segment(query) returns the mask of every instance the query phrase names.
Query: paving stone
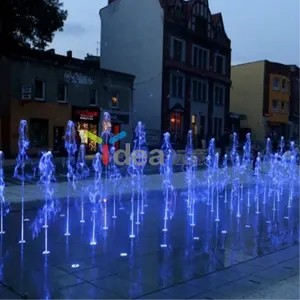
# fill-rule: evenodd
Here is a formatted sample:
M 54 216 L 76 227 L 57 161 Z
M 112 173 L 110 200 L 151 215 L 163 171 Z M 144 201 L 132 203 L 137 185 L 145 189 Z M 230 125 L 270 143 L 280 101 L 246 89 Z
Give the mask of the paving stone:
M 183 283 L 163 290 L 168 294 L 172 295 L 173 298 L 178 299 L 183 299 L 188 298 L 194 295 L 198 294 L 203 291 L 201 288 L 199 288 L 194 285 L 192 285 L 188 283 Z
M 199 294 L 192 297 L 189 299 L 229 299 L 229 296 L 212 290 L 213 291 L 208 291 L 204 293 Z
M 56 299 L 121 299 L 120 295 L 115 294 L 109 291 L 103 290 L 89 283 L 84 283 L 78 285 L 66 288 L 60 289 L 60 290 L 53 294 L 53 298 Z
M 194 279 L 188 282 L 189 285 L 192 285 L 202 290 L 202 292 L 210 290 L 223 284 L 227 282 L 228 282 L 227 278 L 222 275 L 221 272 L 217 272 L 217 273 L 210 274 L 197 279 Z
M 86 281 L 90 281 L 100 279 L 115 274 L 115 273 L 104 270 L 101 269 L 97 267 L 87 269 L 78 271 L 79 272 L 74 272 L 73 275 L 82 279 Z
M 145 294 L 152 293 L 157 291 L 157 289 L 139 282 L 130 281 L 128 278 L 123 278 L 119 276 L 114 275 L 109 277 L 91 282 L 91 283 L 104 290 L 110 291 L 115 293 L 125 298 L 137 298 Z
M 175 298 L 171 295 L 170 295 L 163 291 L 159 291 L 154 293 L 148 294 L 147 295 L 137 298 L 138 299 L 171 299 Z

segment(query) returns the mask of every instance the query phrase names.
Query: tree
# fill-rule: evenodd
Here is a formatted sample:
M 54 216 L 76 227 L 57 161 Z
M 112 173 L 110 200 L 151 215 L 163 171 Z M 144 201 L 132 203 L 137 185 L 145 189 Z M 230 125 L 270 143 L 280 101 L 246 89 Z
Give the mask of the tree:
M 40 49 L 44 49 L 48 44 L 52 42 L 55 32 L 63 30 L 64 23 L 67 18 L 68 12 L 63 9 L 63 4 L 58 0 L 0 0 L 0 36 L 2 45 L 24 45 L 29 44 L 35 48 Z

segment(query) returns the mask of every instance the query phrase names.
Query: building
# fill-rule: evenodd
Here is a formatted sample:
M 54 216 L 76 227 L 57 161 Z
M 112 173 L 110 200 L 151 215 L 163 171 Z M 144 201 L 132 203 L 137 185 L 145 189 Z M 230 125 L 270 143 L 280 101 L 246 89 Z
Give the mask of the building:
M 173 142 L 186 143 L 187 130 L 192 129 L 197 142 L 215 136 L 218 140 L 228 126 L 229 118 L 231 43 L 226 34 L 221 13 L 211 14 L 207 0 L 176 1 L 156 0 L 146 0 L 142 1 L 130 0 L 110 0 L 108 6 L 100 10 L 101 26 L 101 63 L 103 67 L 136 75 L 135 90 L 135 121 L 142 120 L 152 135 L 153 140 L 160 142 L 162 132 L 169 131 Z
M 291 135 L 293 139 L 298 140 L 298 144 L 299 142 L 299 112 L 300 98 L 299 100 L 300 93 L 299 89 L 300 83 L 299 78 L 300 72 L 299 67 L 295 65 L 291 65 L 290 68 L 290 88 L 291 92 L 290 107 L 290 120 L 292 128 L 291 129 Z
M 232 87 L 230 105 L 230 110 L 247 116 L 246 120 L 242 121 L 242 127 L 251 129 L 252 134 L 252 138 L 259 142 L 264 142 L 265 138 L 268 136 L 278 139 L 283 135 L 287 140 L 292 136 L 291 127 L 292 129 L 291 116 L 291 77 L 290 66 L 265 60 L 263 61 L 258 61 L 232 66 L 231 71 Z
M 6 157 L 15 156 L 18 151 L 18 126 L 21 119 L 28 120 L 28 133 L 30 141 L 29 155 L 37 155 L 42 150 L 51 150 L 56 154 L 61 154 L 65 151 L 63 138 L 67 121 L 72 120 L 76 122 L 83 141 L 86 145 L 87 154 L 97 152 L 97 145 L 86 137 L 86 130 L 98 135 L 101 130 L 101 111 L 106 110 L 114 111 L 116 115 L 121 115 L 121 118 L 112 123 L 114 132 L 123 129 L 131 132 L 132 95 L 134 76 L 100 69 L 99 61 L 88 57 L 84 60 L 72 57 L 72 52 L 68 51 L 66 56 L 56 54 L 53 49 L 46 51 L 39 51 L 28 48 L 17 48 L 11 53 L 2 55 L 0 63 L 3 80 L 0 84 L 0 93 L 1 97 L 0 108 L 1 126 L 0 143 Z

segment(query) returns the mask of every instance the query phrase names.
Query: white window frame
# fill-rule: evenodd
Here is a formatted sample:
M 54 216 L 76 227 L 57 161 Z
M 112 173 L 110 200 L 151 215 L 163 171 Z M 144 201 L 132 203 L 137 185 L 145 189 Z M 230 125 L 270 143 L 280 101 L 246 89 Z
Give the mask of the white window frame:
M 57 83 L 60 84 L 64 84 L 64 100 L 62 100 L 58 99 L 58 94 L 57 97 L 57 101 L 60 103 L 67 103 L 67 84 L 62 82 L 63 83 Z
M 210 54 L 210 53 L 209 49 L 204 48 L 194 44 L 192 46 L 192 63 L 191 61 L 192 66 L 197 67 L 195 68 L 204 68 L 205 70 L 209 70 Z M 202 62 L 201 63 L 200 65 L 199 61 L 199 51 L 203 51 L 207 53 L 207 59 L 206 63 Z M 195 49 L 199 50 L 197 52 L 198 57 L 196 65 L 194 65 L 194 61 Z M 203 63 L 204 67 L 202 67 L 202 63 Z
M 192 100 L 195 102 L 207 103 L 208 101 L 208 90 L 209 86 L 207 81 L 205 80 L 198 79 L 194 78 L 192 78 L 192 90 L 191 88 L 192 94 Z M 206 96 L 205 94 L 204 98 L 200 99 L 197 98 L 196 100 L 194 97 L 194 87 L 195 81 L 197 85 L 196 90 L 196 94 L 199 95 L 199 84 L 206 85 Z
M 217 57 L 221 57 L 223 59 L 222 74 L 226 74 L 226 57 L 224 55 L 217 53 L 215 53 L 214 58 L 214 72 L 217 72 Z
M 185 98 L 185 76 L 181 73 L 177 72 L 179 73 L 171 73 L 170 76 L 170 85 L 169 83 L 170 89 L 170 94 L 172 98 L 183 99 Z M 178 78 L 181 77 L 182 79 L 182 97 L 178 97 Z M 176 91 L 177 89 L 176 96 L 173 95 L 173 77 L 177 77 L 176 83 L 177 81 L 177 86 Z
M 279 89 L 280 81 L 278 77 L 273 77 L 272 80 L 272 89 L 276 91 L 280 90 Z M 275 84 L 274 86 L 275 80 L 277 80 L 277 84 L 278 83 L 276 87 Z
M 225 94 L 226 90 L 226 87 L 223 85 L 218 84 L 214 84 L 213 92 L 214 96 L 213 97 L 214 101 L 214 105 L 217 106 L 223 106 L 225 105 L 226 93 Z M 222 89 L 223 91 L 223 95 L 222 104 L 218 103 L 216 103 L 216 88 Z
M 177 41 L 181 43 L 182 45 L 181 61 L 179 62 L 185 62 L 186 52 L 186 42 L 183 40 L 179 38 L 177 38 L 173 36 L 171 36 L 171 40 L 170 55 L 173 60 L 175 54 L 174 49 L 174 41 Z
M 37 79 L 39 78 L 35 79 L 34 84 L 34 99 L 40 101 L 45 101 L 45 81 L 41 79 Z M 35 96 L 36 90 L 36 81 L 39 81 L 43 83 L 43 97 L 41 98 Z
M 97 106 L 98 104 L 98 90 L 96 88 L 92 88 L 90 91 L 92 94 L 93 89 L 95 92 L 95 104 L 92 104 L 91 101 L 91 94 L 90 96 L 89 102 L 89 106 Z

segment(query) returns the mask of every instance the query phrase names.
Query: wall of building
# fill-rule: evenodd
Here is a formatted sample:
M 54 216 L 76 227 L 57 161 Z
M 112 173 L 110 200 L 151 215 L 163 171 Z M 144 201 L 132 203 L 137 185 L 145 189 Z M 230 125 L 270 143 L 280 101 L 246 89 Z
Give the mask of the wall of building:
M 106 69 L 128 73 L 136 76 L 134 90 L 133 125 L 139 120 L 143 122 L 148 130 L 156 130 L 160 136 L 161 124 L 162 68 L 163 42 L 163 11 L 160 5 L 159 1 L 149 0 L 138 1 L 134 0 L 117 0 L 100 11 L 101 27 L 101 66 Z
M 230 103 L 230 111 L 237 113 L 247 115 L 247 120 L 241 122 L 241 128 L 251 128 L 253 141 L 254 140 L 263 142 L 265 138 L 265 126 L 263 114 L 264 79 L 264 70 L 265 62 L 262 61 L 255 62 L 231 67 L 231 75 L 232 85 Z
M 130 143 L 132 140 L 132 133 L 135 125 L 132 119 L 133 101 L 133 85 L 134 80 L 128 76 L 117 73 L 102 70 L 101 75 L 102 88 L 100 88 L 100 103 L 102 112 L 101 116 L 101 120 L 103 120 L 103 112 L 107 112 L 111 114 L 111 118 L 112 122 L 120 123 L 121 131 L 126 131 L 127 134 L 125 138 L 120 141 L 121 148 L 124 147 L 125 143 Z M 118 96 L 118 107 L 116 108 L 112 106 L 112 97 Z M 99 128 L 99 132 L 103 131 L 102 130 L 102 125 L 100 121 Z
M 289 119 L 290 97 L 290 89 L 289 78 L 278 74 L 272 74 L 272 73 L 268 76 L 270 76 L 269 85 L 269 115 L 270 113 L 269 119 L 268 117 L 269 122 L 276 122 L 286 124 L 288 124 Z M 278 90 L 274 90 L 273 85 L 273 79 L 276 78 L 279 80 L 279 88 Z M 273 100 L 277 100 L 279 102 L 278 105 L 279 107 L 277 111 L 273 111 Z M 285 91 L 284 92 L 281 88 L 282 80 L 285 80 L 287 87 Z M 284 103 L 284 109 L 282 112 L 280 105 L 282 100 Z
M 71 105 L 61 105 L 54 103 L 39 103 L 31 102 L 33 103 L 22 104 L 17 100 L 12 100 L 10 106 L 11 115 L 10 122 L 10 152 L 12 156 L 16 155 L 18 152 L 19 122 L 23 119 L 27 121 L 30 127 L 30 119 L 36 118 L 37 119 L 48 119 L 48 145 L 41 148 L 35 147 L 31 145 L 29 151 L 28 150 L 29 155 L 37 155 L 42 150 L 48 150 L 52 151 L 53 145 L 53 126 L 61 126 L 66 127 L 67 122 L 71 117 Z
M 67 101 L 69 104 L 81 106 L 90 106 L 91 89 L 97 89 L 99 94 L 99 79 L 95 73 L 85 74 L 81 73 L 78 69 L 65 67 L 55 67 L 52 63 L 46 64 L 41 61 L 26 61 L 22 59 L 18 60 L 12 60 L 11 65 L 11 95 L 13 99 L 21 99 L 21 89 L 22 85 L 30 84 L 34 86 L 35 79 L 43 80 L 45 84 L 45 101 L 53 103 L 58 103 L 58 87 L 59 83 L 67 83 Z

